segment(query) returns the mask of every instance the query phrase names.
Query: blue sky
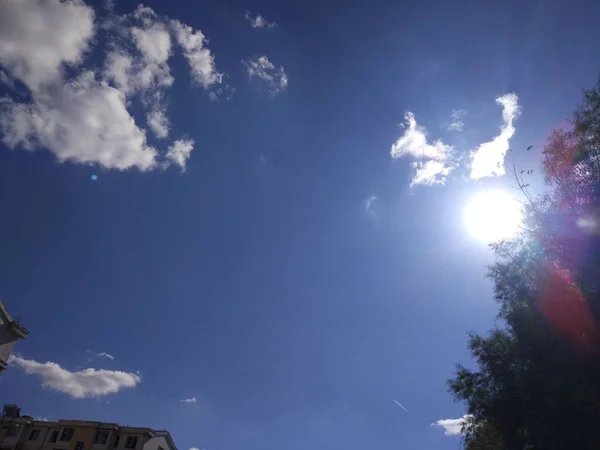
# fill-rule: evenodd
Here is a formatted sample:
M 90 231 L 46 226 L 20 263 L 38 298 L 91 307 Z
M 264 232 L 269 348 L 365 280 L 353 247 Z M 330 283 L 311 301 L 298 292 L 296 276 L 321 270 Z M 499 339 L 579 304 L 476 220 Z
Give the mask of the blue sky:
M 16 361 L 0 380 L 0 397 L 33 416 L 111 421 L 169 429 L 180 449 L 303 449 L 307 448 L 454 449 L 459 443 L 452 426 L 466 411 L 445 391 L 456 362 L 469 363 L 465 332 L 490 329 L 496 313 L 490 282 L 483 277 L 493 255 L 464 225 L 464 209 L 474 196 L 495 188 L 512 192 L 506 149 L 518 168 L 538 168 L 540 148 L 551 127 L 563 125 L 585 88 L 593 85 L 598 73 L 597 2 L 482 2 L 470 1 L 337 3 L 258 1 L 151 2 L 117 1 L 113 4 L 30 0 L 9 0 L 0 4 L 0 125 L 1 297 L 13 316 L 19 316 L 32 334 L 18 345 Z

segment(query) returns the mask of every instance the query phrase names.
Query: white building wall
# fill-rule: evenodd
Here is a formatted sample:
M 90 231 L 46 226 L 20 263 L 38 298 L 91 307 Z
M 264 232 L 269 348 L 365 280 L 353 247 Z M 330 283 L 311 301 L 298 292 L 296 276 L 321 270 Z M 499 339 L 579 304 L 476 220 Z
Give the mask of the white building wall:
M 152 438 L 144 445 L 143 450 L 158 450 L 160 446 L 163 450 L 174 450 L 176 449 L 171 449 L 165 437 L 161 436 L 157 436 L 153 438 Z
M 10 329 L 10 324 L 4 323 L 4 322 L 0 314 L 0 360 L 7 364 L 8 359 L 11 354 L 17 340 L 17 338 L 14 333 Z
M 34 422 L 25 430 L 20 443 L 26 449 L 30 448 L 35 449 L 39 449 L 45 442 L 51 429 L 52 424 L 47 425 L 44 423 Z M 35 429 L 40 430 L 39 434 L 37 439 L 31 440 L 29 438 L 33 429 L 34 431 Z

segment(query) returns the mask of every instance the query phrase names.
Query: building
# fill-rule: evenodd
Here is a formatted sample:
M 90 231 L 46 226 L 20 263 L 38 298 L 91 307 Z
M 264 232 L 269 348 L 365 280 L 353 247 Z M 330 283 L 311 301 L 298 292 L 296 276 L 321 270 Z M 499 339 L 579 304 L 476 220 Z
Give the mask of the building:
M 29 333 L 27 329 L 20 325 L 17 321 L 12 319 L 4 304 L 0 300 L 0 373 L 5 370 L 8 364 L 8 360 L 11 354 L 17 340 L 26 338 Z
M 4 405 L 3 414 L 0 418 L 0 450 L 155 450 L 176 450 L 175 445 L 168 431 L 148 428 L 125 426 L 112 423 L 77 420 L 59 420 L 55 422 L 35 420 L 29 416 L 21 416 L 20 409 L 15 405 Z

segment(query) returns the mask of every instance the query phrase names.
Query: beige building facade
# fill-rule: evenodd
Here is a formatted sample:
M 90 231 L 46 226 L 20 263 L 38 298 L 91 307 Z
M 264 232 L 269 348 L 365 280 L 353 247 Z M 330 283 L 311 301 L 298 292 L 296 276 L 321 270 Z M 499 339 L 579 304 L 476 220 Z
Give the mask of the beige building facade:
M 74 420 L 59 420 L 55 422 L 34 420 L 31 416 L 20 415 L 20 409 L 14 405 L 4 405 L 4 415 L 0 418 L 0 450 L 176 450 L 175 444 L 167 430 L 154 430 L 150 428 L 123 426 L 114 423 Z

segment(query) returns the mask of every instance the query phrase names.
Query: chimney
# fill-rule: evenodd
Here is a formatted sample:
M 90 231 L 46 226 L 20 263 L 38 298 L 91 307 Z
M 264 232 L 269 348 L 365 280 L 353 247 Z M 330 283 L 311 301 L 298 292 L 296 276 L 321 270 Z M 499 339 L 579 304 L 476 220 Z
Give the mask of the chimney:
M 21 409 L 16 406 L 18 405 L 6 404 L 3 407 L 3 415 L 7 417 L 20 417 L 20 413 Z

